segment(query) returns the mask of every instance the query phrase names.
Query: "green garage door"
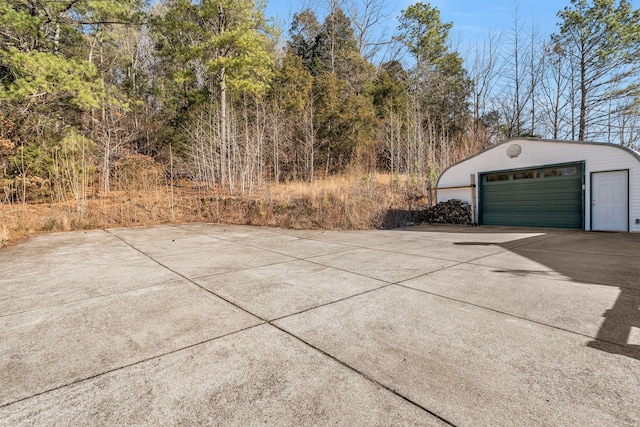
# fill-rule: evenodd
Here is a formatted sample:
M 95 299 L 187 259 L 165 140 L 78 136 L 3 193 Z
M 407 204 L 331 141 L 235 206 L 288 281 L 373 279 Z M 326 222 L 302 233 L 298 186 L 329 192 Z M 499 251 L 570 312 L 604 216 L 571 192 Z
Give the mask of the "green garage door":
M 481 187 L 481 223 L 485 225 L 505 225 L 562 228 L 583 228 L 583 172 L 581 163 L 572 165 L 552 166 L 532 169 L 491 173 L 480 175 Z

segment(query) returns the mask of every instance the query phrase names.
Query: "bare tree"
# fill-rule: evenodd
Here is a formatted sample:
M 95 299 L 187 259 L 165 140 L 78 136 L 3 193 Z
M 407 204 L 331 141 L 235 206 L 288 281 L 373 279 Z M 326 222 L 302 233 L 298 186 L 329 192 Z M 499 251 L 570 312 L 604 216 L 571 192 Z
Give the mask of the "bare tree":
M 391 40 L 382 24 L 388 15 L 387 4 L 382 0 L 341 0 L 340 3 L 347 16 L 350 20 L 353 28 L 358 50 L 364 60 L 371 62 L 381 51 L 385 47 L 391 44 Z
M 516 7 L 513 14 L 513 27 L 507 34 L 507 42 L 509 46 L 503 56 L 502 78 L 503 84 L 501 110 L 507 129 L 507 137 L 521 136 L 525 133 L 526 107 L 530 100 L 533 92 L 528 79 L 529 74 L 531 43 L 526 34 Z
M 571 114 L 567 114 L 572 110 L 571 95 L 570 61 L 560 45 L 556 44 L 545 45 L 544 66 L 544 71 L 540 86 L 539 100 L 540 100 L 539 116 L 544 135 L 548 135 L 555 139 L 569 139 L 573 136 L 571 130 L 572 126 Z
M 502 70 L 503 64 L 500 60 L 499 50 L 501 42 L 501 34 L 493 32 L 483 41 L 482 45 L 476 43 L 470 70 L 470 78 L 472 82 L 473 133 L 477 139 L 483 134 L 483 138 L 485 144 L 492 142 L 483 128 L 487 126 L 482 121 L 490 112 L 496 110 L 497 106 L 494 98 L 496 90 Z

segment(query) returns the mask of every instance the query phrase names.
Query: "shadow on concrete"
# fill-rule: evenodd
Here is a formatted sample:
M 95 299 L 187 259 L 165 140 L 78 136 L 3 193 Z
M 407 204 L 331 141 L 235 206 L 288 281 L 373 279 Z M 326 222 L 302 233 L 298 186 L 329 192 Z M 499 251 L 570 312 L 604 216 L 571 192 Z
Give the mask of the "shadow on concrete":
M 589 347 L 612 353 L 634 358 L 640 360 L 640 345 L 629 343 L 635 328 L 640 328 L 640 268 L 640 252 L 630 253 L 635 247 L 628 242 L 634 238 L 639 245 L 635 250 L 640 250 L 640 236 L 583 232 L 582 233 L 552 237 L 552 243 L 561 252 L 542 249 L 529 249 L 526 242 L 532 238 L 518 240 L 516 247 L 512 241 L 506 247 L 510 251 L 544 265 L 561 274 L 579 282 L 619 287 L 620 292 L 614 305 L 603 314 L 604 320 L 594 340 L 588 343 Z M 619 271 L 621 264 L 632 272 L 621 277 Z M 633 276 L 635 284 L 628 280 Z
M 618 354 L 638 359 L 640 360 L 640 345 L 629 344 L 628 341 L 632 333 L 634 327 L 640 329 L 640 291 L 634 289 L 624 288 L 620 288 L 621 291 L 613 307 L 603 314 L 605 320 L 600 329 L 595 340 L 588 343 L 590 347 L 611 353 Z
M 496 243 L 478 242 L 456 242 L 455 245 L 470 246 L 493 246 L 497 245 Z
M 393 209 L 389 209 L 381 219 L 380 228 L 383 229 L 394 229 L 400 227 L 406 226 L 407 224 L 416 223 L 423 221 L 425 214 L 423 210 L 413 210 Z
M 547 276 L 547 277 L 557 275 L 552 272 L 543 270 L 534 270 L 512 269 L 504 269 L 502 270 L 494 270 L 494 272 L 499 273 L 507 274 L 515 276 L 520 276 L 522 277 L 535 275 L 538 276 Z
M 594 340 L 588 343 L 589 347 L 615 354 L 622 355 L 640 360 L 640 345 L 629 343 L 630 337 L 640 341 L 640 235 L 625 233 L 600 233 L 580 231 L 554 231 L 545 231 L 545 236 L 535 236 L 504 243 L 478 242 L 460 242 L 455 245 L 482 246 L 500 246 L 518 255 L 525 257 L 577 282 L 618 287 L 621 292 L 613 306 L 603 314 L 604 320 Z M 457 233 L 471 231 L 477 233 L 523 232 L 523 229 L 506 228 L 502 230 L 480 228 L 468 229 L 455 227 L 449 231 Z M 522 270 L 494 270 L 499 273 L 508 273 L 523 276 L 527 275 L 554 274 L 550 272 Z M 445 232 L 446 228 L 434 228 L 427 231 Z M 528 232 L 539 233 L 539 229 L 527 229 Z

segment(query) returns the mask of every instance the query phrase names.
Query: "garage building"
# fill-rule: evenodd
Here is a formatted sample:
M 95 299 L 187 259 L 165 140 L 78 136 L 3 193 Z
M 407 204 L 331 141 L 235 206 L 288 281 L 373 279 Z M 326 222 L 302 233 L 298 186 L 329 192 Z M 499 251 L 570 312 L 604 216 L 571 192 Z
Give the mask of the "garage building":
M 619 145 L 599 143 L 519 138 L 508 140 L 464 160 L 450 167 L 443 172 L 437 184 L 437 202 L 458 199 L 468 202 L 473 208 L 474 222 L 480 225 L 497 225 L 566 228 L 605 231 L 625 231 L 640 232 L 640 153 Z

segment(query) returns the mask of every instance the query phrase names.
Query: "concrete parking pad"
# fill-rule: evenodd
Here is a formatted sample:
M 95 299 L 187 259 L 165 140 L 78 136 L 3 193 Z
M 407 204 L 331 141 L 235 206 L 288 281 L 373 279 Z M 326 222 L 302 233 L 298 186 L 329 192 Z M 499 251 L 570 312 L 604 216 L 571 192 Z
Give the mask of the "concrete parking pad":
M 157 263 L 148 259 L 143 259 L 144 263 L 136 265 L 131 265 L 125 262 L 117 262 L 73 267 L 65 263 L 36 269 L 40 273 L 24 274 L 17 277 L 0 279 L 0 314 L 5 315 L 58 305 L 65 303 L 132 290 L 174 281 L 181 277 L 166 269 L 159 268 Z M 33 264 L 28 269 L 33 271 Z
M 468 264 L 464 264 L 404 282 L 404 286 L 426 291 L 426 292 L 535 321 L 588 336 L 596 336 L 603 323 L 602 314 L 614 305 L 620 293 L 620 288 L 575 281 L 554 271 L 541 267 L 531 270 L 507 269 Z
M 0 405 L 40 393 L 123 366 L 166 353 L 260 323 L 260 320 L 189 283 L 183 281 L 144 288 L 18 314 L 0 317 L 0 384 Z
M 250 244 L 257 247 L 284 255 L 304 259 L 316 256 L 335 254 L 353 249 L 350 245 L 336 244 L 313 240 L 306 238 L 301 238 L 284 234 L 280 235 L 261 237 L 250 240 Z
M 388 231 L 351 231 L 289 230 L 200 223 L 39 235 L 0 251 L 0 426 L 37 425 L 582 425 L 614 426 L 638 425 L 640 399 L 640 235 L 494 227 L 420 226 Z
M 458 302 L 395 286 L 309 312 L 280 320 L 276 324 L 366 375 L 376 379 L 444 418 L 461 425 L 534 425 L 542 420 L 549 425 L 589 425 L 596 420 L 598 425 L 629 425 L 636 422 L 640 403 L 640 377 L 629 373 L 640 369 L 638 361 L 620 357 L 614 363 L 602 352 L 585 347 L 585 338 Z
M 122 244 L 127 244 L 149 257 L 179 255 L 202 252 L 204 250 L 224 250 L 224 248 L 232 246 L 227 241 L 207 235 L 195 233 L 185 227 L 164 227 L 161 234 L 154 231 L 157 229 L 153 227 L 137 227 L 139 228 L 119 229 L 108 230 L 110 234 L 120 239 Z
M 640 289 L 640 246 L 634 250 L 625 251 L 630 255 L 614 255 L 603 253 L 587 253 L 576 250 L 575 246 L 568 251 L 562 248 L 558 250 L 536 249 L 530 249 L 526 245 L 512 252 L 505 252 L 493 257 L 488 257 L 477 261 L 478 264 L 503 268 L 507 270 L 521 270 L 520 264 L 514 261 L 515 257 L 543 265 L 552 270 L 568 276 L 576 280 L 589 283 L 609 284 L 615 286 L 622 286 L 631 288 Z
M 261 326 L 234 334 L 67 387 L 45 395 L 0 409 L 0 422 L 9 425 L 31 424 L 56 426 L 63 425 L 265 425 L 299 426 L 308 425 L 397 425 L 436 426 L 445 424 L 435 417 L 355 373 L 346 367 L 271 326 Z
M 105 266 L 112 269 L 114 265 L 137 266 L 155 265 L 155 264 L 125 243 L 103 231 L 92 231 L 88 232 L 59 233 L 38 236 L 11 248 L 11 257 L 0 257 L 0 269 L 3 280 L 25 277 L 39 276 L 44 272 L 54 270 L 64 272 L 85 267 Z
M 162 266 L 169 268 L 182 275 L 193 278 L 208 275 L 246 269 L 266 265 L 276 264 L 293 260 L 294 258 L 268 251 L 230 242 L 211 247 L 207 245 L 201 251 L 154 257 Z
M 375 249 L 391 252 L 396 252 L 402 254 L 422 256 L 427 256 L 433 258 L 438 258 L 451 261 L 466 262 L 484 257 L 506 251 L 506 249 L 496 244 L 468 245 L 461 251 L 459 245 L 454 242 L 436 239 L 433 239 L 417 239 L 413 240 L 403 239 L 385 243 Z
M 270 320 L 292 314 L 385 286 L 386 282 L 301 260 L 205 277 L 196 279 L 197 283 L 228 300 L 265 319 Z
M 352 272 L 391 283 L 397 281 L 411 278 L 452 266 L 455 262 L 432 257 L 411 255 L 365 248 L 361 248 L 340 253 L 310 258 L 313 262 Z

